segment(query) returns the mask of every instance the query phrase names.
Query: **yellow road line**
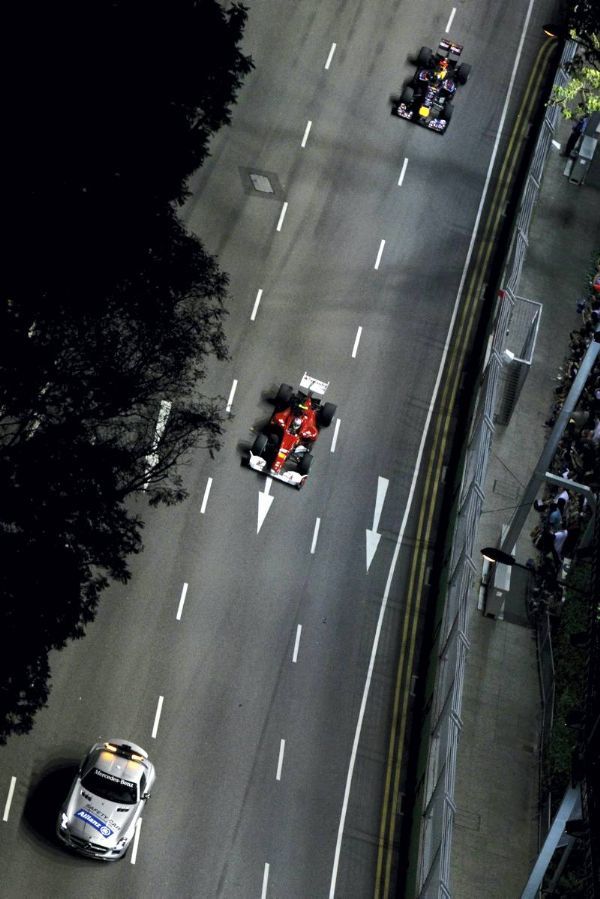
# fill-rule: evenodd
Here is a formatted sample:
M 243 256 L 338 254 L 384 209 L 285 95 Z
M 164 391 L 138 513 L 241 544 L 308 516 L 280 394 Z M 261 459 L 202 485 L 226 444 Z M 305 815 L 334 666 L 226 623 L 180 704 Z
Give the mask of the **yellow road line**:
M 449 376 L 445 380 L 436 421 L 425 482 L 424 497 L 419 518 L 407 593 L 407 605 L 404 621 L 397 672 L 381 819 L 374 896 L 379 899 L 384 867 L 383 899 L 389 895 L 396 818 L 395 811 L 399 785 L 407 719 L 409 692 L 407 683 L 404 689 L 400 725 L 398 730 L 398 714 L 402 684 L 409 676 L 412 669 L 419 612 L 421 606 L 427 553 L 439 488 L 442 466 L 451 420 L 451 412 L 458 389 L 464 355 L 469 343 L 476 317 L 477 299 L 489 261 L 502 212 L 517 163 L 516 140 L 522 136 L 545 73 L 549 55 L 556 45 L 549 40 L 541 47 L 533 67 L 515 123 L 500 172 L 494 195 L 462 307 L 453 349 L 448 358 L 446 368 Z M 408 655 L 406 649 L 409 624 L 412 624 Z M 415 611 L 411 615 L 414 599 Z

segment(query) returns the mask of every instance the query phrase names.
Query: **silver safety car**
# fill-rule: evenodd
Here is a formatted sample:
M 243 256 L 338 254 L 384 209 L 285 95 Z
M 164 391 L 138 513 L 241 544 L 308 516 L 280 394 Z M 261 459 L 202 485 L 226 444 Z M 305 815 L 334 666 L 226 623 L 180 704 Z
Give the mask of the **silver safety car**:
M 83 855 L 105 861 L 116 860 L 124 856 L 134 835 L 136 826 L 155 780 L 156 772 L 146 753 L 141 747 L 121 739 L 115 739 L 93 745 L 82 764 L 57 819 L 57 835 L 62 842 Z

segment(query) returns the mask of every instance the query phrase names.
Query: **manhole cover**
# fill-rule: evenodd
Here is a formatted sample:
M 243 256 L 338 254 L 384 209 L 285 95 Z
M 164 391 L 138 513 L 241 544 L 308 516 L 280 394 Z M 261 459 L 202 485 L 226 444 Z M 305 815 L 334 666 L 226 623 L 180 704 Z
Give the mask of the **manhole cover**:
M 255 189 L 260 192 L 273 194 L 274 190 L 268 177 L 260 174 L 250 173 L 250 179 Z
M 281 201 L 285 198 L 285 194 L 276 172 L 246 167 L 239 167 L 239 171 L 241 178 L 244 191 L 249 196 L 259 197 L 269 201 Z

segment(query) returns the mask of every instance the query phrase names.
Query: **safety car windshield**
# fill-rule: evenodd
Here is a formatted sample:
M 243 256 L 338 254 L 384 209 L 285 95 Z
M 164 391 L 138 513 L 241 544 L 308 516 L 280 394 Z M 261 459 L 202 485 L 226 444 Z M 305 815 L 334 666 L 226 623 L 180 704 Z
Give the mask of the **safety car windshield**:
M 83 777 L 82 782 L 82 787 L 97 796 L 108 801 L 124 805 L 131 805 L 137 803 L 137 789 L 136 784 L 94 768 Z

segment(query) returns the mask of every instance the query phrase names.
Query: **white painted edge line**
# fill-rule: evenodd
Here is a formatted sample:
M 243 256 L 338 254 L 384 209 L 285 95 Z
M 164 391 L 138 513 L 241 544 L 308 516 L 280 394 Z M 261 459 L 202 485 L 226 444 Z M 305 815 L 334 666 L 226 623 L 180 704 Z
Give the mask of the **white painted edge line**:
M 333 438 L 330 450 L 331 454 L 335 452 L 341 421 L 338 417 L 335 425 Z
M 281 776 L 285 747 L 285 739 L 280 739 L 280 745 L 279 754 L 277 767 L 276 778 L 277 782 L 281 780 Z
M 378 252 L 376 261 L 374 267 L 376 271 L 379 267 L 385 244 L 386 241 L 382 238 Z
M 352 351 L 352 358 L 356 358 L 357 352 L 361 337 L 362 333 L 362 326 L 359 326 L 356 335 Z
M 181 620 L 183 608 L 185 601 L 188 588 L 188 583 L 184 582 L 176 615 L 176 620 Z
M 288 202 L 286 200 L 283 204 L 276 229 L 279 233 L 281 231 L 283 223 L 287 210 L 288 206 Z
M 4 809 L 3 817 L 2 821 L 6 822 L 8 821 L 10 809 L 15 789 L 17 777 L 15 776 L 11 776 L 11 779 L 7 797 Z
M 292 658 L 292 663 L 297 663 L 299 647 L 302 629 L 302 625 L 298 623 L 297 627 L 295 640 Z
M 261 895 L 261 899 L 266 899 L 267 893 L 267 889 L 269 874 L 270 867 L 269 863 L 265 863 L 262 886 Z
M 263 292 L 262 288 L 258 290 L 250 318 L 251 321 L 255 321 L 257 312 Z
M 152 732 L 152 738 L 155 739 L 157 735 L 160 718 L 164 699 L 164 696 L 160 695 L 158 700 Z
M 402 168 L 400 174 L 398 182 L 398 186 L 402 186 L 408 163 L 408 158 L 405 158 L 403 162 Z
M 213 481 L 212 477 L 208 477 L 202 502 L 200 512 L 201 514 L 205 514 L 206 509 L 209 496 Z
M 320 523 L 321 519 L 317 516 L 315 523 L 314 531 L 313 536 L 310 553 L 313 554 L 315 553 L 318 536 L 319 531 L 320 527 Z
M 234 378 L 232 385 L 226 407 L 226 411 L 230 413 L 233 402 L 233 400 L 238 384 L 238 380 Z
M 307 141 L 312 125 L 312 121 L 308 119 L 304 134 L 301 144 L 301 148 L 305 148 L 306 146 Z
M 133 847 L 130 862 L 133 866 L 136 862 L 141 829 L 142 821 L 141 816 L 136 822 L 133 841 Z
M 336 43 L 332 43 L 331 49 L 330 49 L 328 57 L 324 67 L 327 71 L 329 69 L 332 59 L 336 49 Z
M 471 238 L 460 281 L 433 391 L 420 443 L 410 488 L 387 579 L 373 642 L 369 664 L 362 697 L 348 769 L 335 849 L 329 895 L 329 899 L 335 899 L 336 884 L 343 834 L 359 741 L 384 617 L 393 578 L 408 519 L 411 509 L 425 446 L 446 360 L 451 343 L 466 278 L 474 248 L 496 158 L 512 93 L 530 17 L 535 0 L 529 0 L 527 11 L 501 115 Z
M 450 16 L 445 30 L 447 34 L 449 32 L 453 22 L 456 12 L 456 8 L 453 8 L 450 15 Z

